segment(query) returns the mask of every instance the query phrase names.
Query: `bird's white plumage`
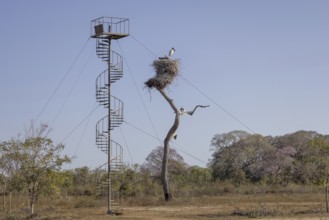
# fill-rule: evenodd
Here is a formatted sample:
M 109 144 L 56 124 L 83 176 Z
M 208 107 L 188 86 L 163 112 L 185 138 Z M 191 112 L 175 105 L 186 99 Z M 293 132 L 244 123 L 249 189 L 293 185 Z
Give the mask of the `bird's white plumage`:
M 175 51 L 176 50 L 172 47 L 170 50 L 168 56 L 169 54 L 169 57 L 173 56 L 173 55 Z

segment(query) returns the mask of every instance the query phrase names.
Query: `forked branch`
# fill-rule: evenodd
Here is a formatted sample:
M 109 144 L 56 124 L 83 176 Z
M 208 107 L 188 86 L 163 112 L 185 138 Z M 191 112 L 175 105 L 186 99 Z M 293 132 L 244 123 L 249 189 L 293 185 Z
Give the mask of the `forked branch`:
M 205 105 L 197 105 L 192 111 L 188 111 L 184 113 L 188 114 L 192 116 L 198 107 L 202 108 L 206 108 L 210 106 L 209 105 L 203 106 Z

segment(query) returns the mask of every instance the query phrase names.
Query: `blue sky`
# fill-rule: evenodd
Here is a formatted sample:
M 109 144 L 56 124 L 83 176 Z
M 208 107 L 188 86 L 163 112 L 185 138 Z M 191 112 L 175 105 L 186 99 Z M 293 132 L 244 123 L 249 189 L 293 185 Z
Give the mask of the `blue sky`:
M 75 157 L 71 167 L 84 166 L 96 167 L 106 162 L 106 155 L 97 149 L 95 143 L 95 123 L 107 113 L 101 106 L 71 134 L 72 130 L 89 114 L 95 105 L 95 78 L 106 68 L 106 64 L 96 57 L 94 39 L 90 39 L 90 20 L 103 16 L 130 18 L 130 37 L 112 43 L 114 51 L 121 53 L 119 43 L 127 61 L 124 67 L 124 77 L 112 86 L 112 93 L 125 102 L 125 118 L 127 122 L 113 132 L 113 139 L 123 145 L 126 163 L 143 163 L 147 155 L 161 142 L 131 126 L 132 125 L 163 140 L 174 119 L 173 111 L 157 92 L 145 89 L 143 83 L 154 74 L 150 65 L 155 58 L 152 53 L 162 57 L 173 45 L 176 49 L 175 58 L 181 59 L 181 75 L 190 82 L 192 86 L 180 76 L 167 92 L 177 106 L 191 109 L 198 104 L 210 105 L 210 108 L 197 111 L 193 117 L 185 116 L 181 119 L 177 140 L 172 143 L 188 163 L 203 166 L 211 158 L 210 141 L 215 134 L 238 130 L 252 131 L 264 135 L 281 135 L 299 130 L 312 130 L 325 134 L 329 134 L 329 104 L 327 100 L 329 76 L 329 1 L 282 0 L 256 1 L 235 0 L 219 1 L 212 0 L 122 1 L 86 1 L 68 0 L 45 1 L 1 0 L 0 5 L 0 77 L 0 98 L 1 102 L 0 117 L 0 141 L 7 140 L 17 135 L 31 119 L 35 119 L 67 72 L 67 76 L 38 119 L 52 125 L 51 138 L 57 143 L 64 141 L 66 146 L 65 153 Z M 81 55 L 68 72 L 75 59 L 84 45 Z M 157 133 L 156 135 L 146 112 L 147 110 Z M 141 42 L 151 53 L 137 42 Z

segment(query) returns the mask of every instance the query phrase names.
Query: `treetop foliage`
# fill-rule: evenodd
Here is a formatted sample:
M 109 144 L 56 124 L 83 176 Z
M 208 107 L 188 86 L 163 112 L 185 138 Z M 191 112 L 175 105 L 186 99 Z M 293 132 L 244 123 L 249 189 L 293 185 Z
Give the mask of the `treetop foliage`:
M 213 178 L 221 180 L 230 180 L 237 184 L 247 181 L 265 181 L 269 183 L 286 184 L 290 182 L 299 183 L 314 183 L 319 184 L 324 182 L 328 175 L 329 155 L 329 136 L 320 134 L 313 131 L 298 131 L 294 133 L 274 137 L 270 136 L 264 136 L 257 134 L 250 134 L 244 131 L 232 131 L 227 133 L 215 135 L 211 142 L 212 157 L 209 166 L 212 170 Z

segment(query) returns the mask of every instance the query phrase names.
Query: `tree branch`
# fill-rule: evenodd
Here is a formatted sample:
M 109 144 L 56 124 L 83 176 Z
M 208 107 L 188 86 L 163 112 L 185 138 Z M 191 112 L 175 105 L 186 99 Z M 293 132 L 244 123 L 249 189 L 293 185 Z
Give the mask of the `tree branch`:
M 161 89 L 157 89 L 160 93 L 166 100 L 170 105 L 176 114 L 181 114 L 181 110 L 180 112 L 175 105 L 174 106 L 173 100 L 169 98 L 165 92 Z
M 197 105 L 192 111 L 188 111 L 184 113 L 188 114 L 192 116 L 198 107 L 202 108 L 206 108 L 210 106 L 208 105 L 205 106 L 201 105 Z

